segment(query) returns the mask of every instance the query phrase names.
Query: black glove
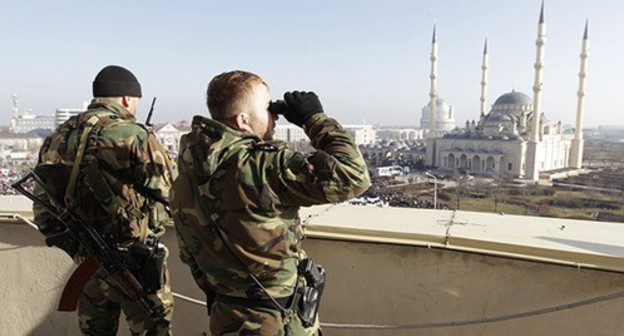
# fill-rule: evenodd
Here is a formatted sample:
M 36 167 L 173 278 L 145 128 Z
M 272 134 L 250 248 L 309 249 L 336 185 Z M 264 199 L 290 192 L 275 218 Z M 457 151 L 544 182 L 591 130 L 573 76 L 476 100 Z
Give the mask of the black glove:
M 313 92 L 305 92 L 294 91 L 284 93 L 284 99 L 288 107 L 287 112 L 283 115 L 289 122 L 298 126 L 302 127 L 311 116 L 319 113 L 323 113 L 323 108 L 317 95 Z

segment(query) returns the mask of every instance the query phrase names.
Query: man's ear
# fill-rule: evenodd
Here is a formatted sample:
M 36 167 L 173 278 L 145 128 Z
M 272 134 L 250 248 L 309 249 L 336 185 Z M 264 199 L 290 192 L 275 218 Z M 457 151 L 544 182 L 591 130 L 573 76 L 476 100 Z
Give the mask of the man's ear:
M 251 124 L 250 117 L 248 113 L 243 112 L 236 115 L 235 120 L 234 120 L 236 128 L 240 131 L 247 133 L 253 133 L 253 129 L 251 128 Z
M 122 96 L 121 102 L 123 104 L 121 105 L 127 108 L 130 106 L 130 97 L 128 96 Z

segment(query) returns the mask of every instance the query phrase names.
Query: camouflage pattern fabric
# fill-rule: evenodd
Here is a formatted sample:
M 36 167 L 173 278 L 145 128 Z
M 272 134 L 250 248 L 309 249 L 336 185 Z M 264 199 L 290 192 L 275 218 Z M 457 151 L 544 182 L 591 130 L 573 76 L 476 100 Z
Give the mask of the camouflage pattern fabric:
M 321 113 L 311 117 L 305 126 L 306 132 L 317 151 L 309 155 L 290 151 L 283 141 L 263 141 L 254 135 L 238 132 L 216 121 L 200 116 L 194 117 L 191 132 L 182 137 L 178 162 L 180 175 L 173 184 L 171 202 L 180 248 L 180 258 L 189 266 L 198 285 L 207 293 L 213 292 L 240 298 L 266 299 L 266 295 L 250 278 L 247 271 L 252 272 L 275 299 L 292 296 L 298 278 L 296 265 L 305 256 L 301 246 L 302 233 L 298 212 L 300 206 L 328 203 L 338 203 L 361 194 L 370 186 L 370 180 L 366 165 L 359 150 L 347 132 L 333 119 Z M 211 327 L 214 335 L 225 334 L 245 324 L 244 329 L 255 320 L 253 316 L 262 316 L 262 325 L 278 326 L 283 322 L 275 321 L 277 313 L 246 309 L 240 311 L 217 302 L 212 308 Z M 197 202 L 207 204 L 213 220 L 219 224 L 237 255 L 248 266 L 246 271 L 223 245 L 202 212 Z M 252 335 L 276 335 L 277 330 L 263 330 Z M 194 188 L 199 188 L 200 199 L 195 199 Z M 194 180 L 198 181 L 198 187 L 193 184 Z
M 257 308 L 253 308 L 217 302 L 211 308 L 211 316 L 210 327 L 211 335 L 215 336 L 219 335 L 226 336 L 248 335 L 269 336 L 285 336 L 289 335 L 304 336 L 318 336 L 322 335 L 319 324 L 318 316 L 314 326 L 305 328 L 295 314 L 290 317 L 292 320 L 286 325 L 289 329 L 287 334 L 285 328 L 286 323 L 284 322 L 280 311 L 275 309 Z
M 136 118 L 123 107 L 110 99 L 96 98 L 91 103 L 87 111 L 70 119 L 59 127 L 54 133 L 47 137 L 39 152 L 38 166 L 55 165 L 71 166 L 75 160 L 81 133 L 87 120 L 96 114 L 101 120 L 89 138 L 90 144 L 85 151 L 83 163 L 96 158 L 104 176 L 113 191 L 124 201 L 129 203 L 141 213 L 131 212 L 126 209 L 116 209 L 112 212 L 98 201 L 82 181 L 78 181 L 74 198 L 77 202 L 76 206 L 84 216 L 93 220 L 93 225 L 102 233 L 111 234 L 121 240 L 145 239 L 146 236 L 160 237 L 164 232 L 164 224 L 169 218 L 163 205 L 157 201 L 151 207 L 144 194 L 148 193 L 153 197 L 164 200 L 168 199 L 174 171 L 170 160 L 153 132 L 136 122 Z M 43 232 L 56 221 L 40 207 L 34 205 L 33 209 L 36 220 Z M 143 193 L 136 192 L 137 185 L 143 188 Z
M 173 297 L 167 268 L 165 266 L 165 284 L 155 293 L 146 297 L 153 302 L 155 308 L 162 307 L 164 312 L 164 317 L 157 320 L 146 320 L 142 312 L 118 290 L 100 278 L 104 275 L 100 272 L 93 276 L 85 285 L 80 297 L 78 306 L 79 326 L 83 335 L 117 335 L 118 325 L 120 314 L 123 310 L 132 336 L 164 336 L 172 334 L 173 305 Z
M 102 204 L 80 174 L 77 181 L 72 206 L 113 245 L 137 241 L 145 242 L 146 238 L 156 238 L 163 235 L 169 216 L 165 210 L 165 205 L 155 200 L 167 200 L 175 173 L 172 163 L 153 132 L 137 122 L 135 117 L 122 106 L 111 99 L 103 98 L 92 99 L 87 111 L 71 118 L 45 139 L 39 154 L 38 167 L 71 167 L 76 159 L 81 134 L 87 123 L 93 116 L 97 116 L 98 122 L 89 134 L 82 164 L 96 161 L 103 176 L 114 195 L 117 203 Z M 113 318 L 119 314 L 119 305 L 123 310 L 126 305 L 105 289 L 108 285 L 96 279 L 92 279 L 82 293 L 93 300 L 81 300 L 81 321 L 90 321 L 80 325 L 97 325 L 109 320 L 104 318 L 106 308 Z M 40 206 L 34 205 L 33 210 L 36 222 L 43 234 L 61 225 Z M 169 286 L 165 286 L 155 300 L 157 305 L 166 305 L 171 311 L 173 308 Z M 84 252 L 75 250 L 77 243 L 68 242 L 59 246 L 65 250 L 78 262 L 84 257 Z M 63 194 L 67 181 L 60 178 L 52 187 Z M 141 324 L 135 321 L 130 324 L 137 333 Z M 87 306 L 87 302 L 92 302 L 97 309 L 91 311 Z M 36 189 L 35 193 L 45 197 L 40 189 Z M 167 326 L 170 321 L 163 321 Z M 110 328 L 116 328 L 116 323 Z

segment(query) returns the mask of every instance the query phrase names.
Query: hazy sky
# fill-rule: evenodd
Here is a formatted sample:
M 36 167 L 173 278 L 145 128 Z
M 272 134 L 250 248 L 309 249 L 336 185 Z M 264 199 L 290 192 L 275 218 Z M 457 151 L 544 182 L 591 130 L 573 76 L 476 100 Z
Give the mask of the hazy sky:
M 143 120 L 152 97 L 158 96 L 154 122 L 175 121 L 206 113 L 204 96 L 207 83 L 215 74 L 234 69 L 245 69 L 262 75 L 270 84 L 273 98 L 280 98 L 285 90 L 312 90 L 318 93 L 327 113 L 346 123 L 363 122 L 390 125 L 418 125 L 422 107 L 428 102 L 430 64 L 429 59 L 432 25 L 437 22 L 439 53 L 438 94 L 456 108 L 456 121 L 460 125 L 479 116 L 480 68 L 484 38 L 488 37 L 489 65 L 488 106 L 499 96 L 514 89 L 532 95 L 537 29 L 540 1 L 460 0 L 415 1 L 411 0 L 293 1 L 119 1 L 60 1 L 8 0 L 1 3 L 0 38 L 2 49 L 0 67 L 0 105 L 4 111 L 0 123 L 7 124 L 11 116 L 11 94 L 17 93 L 22 110 L 32 109 L 41 114 L 52 114 L 56 108 L 80 107 L 91 98 L 91 83 L 97 72 L 107 64 L 119 64 L 132 70 L 142 83 L 144 96 L 138 117 Z M 543 99 L 543 109 L 549 119 L 574 124 L 582 36 L 585 20 L 589 18 L 590 50 L 586 103 L 585 126 L 624 124 L 624 65 L 624 0 L 547 0 L 545 4 L 547 36 Z

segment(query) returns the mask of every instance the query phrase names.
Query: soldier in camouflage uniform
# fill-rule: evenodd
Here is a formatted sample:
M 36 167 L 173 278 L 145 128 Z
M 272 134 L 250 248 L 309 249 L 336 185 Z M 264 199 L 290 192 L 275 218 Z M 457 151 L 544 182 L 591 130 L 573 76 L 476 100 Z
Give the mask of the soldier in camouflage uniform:
M 71 118 L 46 139 L 40 151 L 38 166 L 62 164 L 81 167 L 95 161 L 106 182 L 115 195 L 115 203 L 103 204 L 81 173 L 76 180 L 70 203 L 84 218 L 91 219 L 90 223 L 116 249 L 137 241 L 144 243 L 156 240 L 164 234 L 164 224 L 169 218 L 164 204 L 168 198 L 174 175 L 172 163 L 152 131 L 136 121 L 135 115 L 141 96 L 141 87 L 135 76 L 127 69 L 117 66 L 108 66 L 100 71 L 93 82 L 93 99 L 85 112 Z M 165 264 L 160 274 L 153 274 L 157 279 L 146 279 L 145 275 L 136 276 L 139 281 L 157 281 L 155 289 L 148 296 L 162 317 L 158 319 L 149 319 L 116 288 L 103 279 L 104 273 L 101 268 L 89 279 L 82 290 L 78 304 L 79 326 L 84 335 L 116 335 L 121 310 L 123 310 L 130 328 L 132 335 L 170 335 L 173 312 L 173 301 L 165 257 Z M 56 229 L 59 224 L 43 209 L 35 204 L 33 209 L 36 221 L 44 234 Z M 59 245 L 78 263 L 87 256 L 75 241 L 66 241 Z M 137 272 L 141 275 L 142 262 L 136 261 Z M 46 197 L 41 190 L 34 190 L 39 196 Z M 81 150 L 84 154 L 80 160 L 78 154 Z M 85 127 L 92 127 L 90 131 L 84 132 Z M 60 184 L 72 184 L 65 181 Z M 58 188 L 70 188 L 63 185 Z M 85 148 L 80 149 L 81 142 Z
M 182 261 L 188 265 L 198 285 L 208 296 L 211 335 L 320 335 L 318 317 L 314 325 L 306 328 L 293 310 L 290 298 L 304 280 L 297 272 L 297 264 L 306 256 L 301 247 L 302 232 L 298 212 L 300 206 L 341 202 L 364 192 L 371 185 L 367 169 L 361 154 L 351 138 L 338 122 L 326 116 L 317 96 L 311 92 L 288 92 L 284 96 L 288 108 L 285 117 L 289 122 L 304 128 L 316 152 L 309 154 L 290 151 L 284 142 L 272 140 L 277 115 L 269 111 L 271 102 L 268 85 L 260 76 L 243 71 L 232 71 L 216 76 L 207 87 L 207 103 L 212 119 L 201 116 L 194 116 L 191 133 L 182 136 L 178 161 L 179 175 L 172 188 L 171 203 Z M 250 278 L 250 273 L 254 274 L 269 294 L 287 309 L 283 312 L 269 299 L 265 291 Z M 216 222 L 229 241 L 223 242 L 213 228 Z M 236 256 L 225 247 L 229 244 Z

